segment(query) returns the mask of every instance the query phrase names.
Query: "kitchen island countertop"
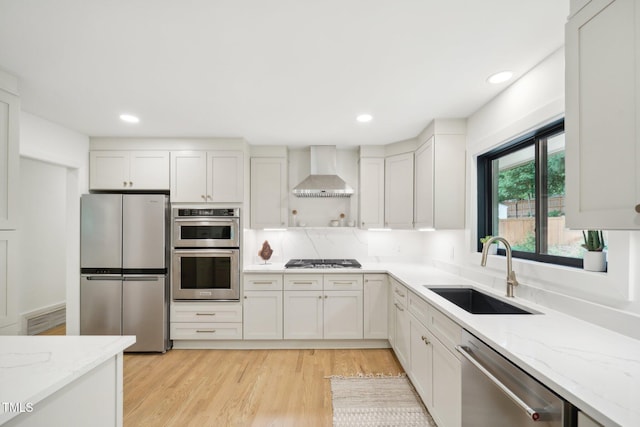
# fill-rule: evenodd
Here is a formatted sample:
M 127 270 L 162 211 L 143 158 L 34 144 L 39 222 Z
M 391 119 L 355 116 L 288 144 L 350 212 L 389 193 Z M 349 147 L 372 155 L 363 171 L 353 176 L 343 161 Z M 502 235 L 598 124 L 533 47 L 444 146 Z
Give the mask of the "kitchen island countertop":
M 135 342 L 135 336 L 0 336 L 0 425 L 8 422 L 16 416 L 36 414 L 41 402 L 102 364 L 120 353 Z

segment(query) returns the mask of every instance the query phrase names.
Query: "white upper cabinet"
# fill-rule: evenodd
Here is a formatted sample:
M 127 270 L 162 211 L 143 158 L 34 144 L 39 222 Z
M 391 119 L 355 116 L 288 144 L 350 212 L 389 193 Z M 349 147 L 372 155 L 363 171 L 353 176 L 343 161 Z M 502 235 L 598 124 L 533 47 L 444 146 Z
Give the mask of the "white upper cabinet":
M 429 138 L 415 153 L 415 188 L 414 215 L 416 228 L 451 229 L 464 229 L 465 185 L 465 135 L 436 135 Z
M 104 151 L 90 151 L 90 189 L 95 190 L 169 190 L 169 151 L 116 151 L 104 150 Z
M 360 159 L 359 172 L 359 217 L 358 226 L 363 229 L 368 228 L 384 228 L 384 210 L 385 158 L 368 158 L 364 157 Z
M 287 159 L 283 157 L 265 157 L 263 158 L 255 157 L 251 159 L 251 184 L 250 188 L 251 212 L 251 227 L 255 229 L 266 228 L 279 228 L 286 227 L 287 223 L 287 209 L 288 203 L 287 180 Z
M 390 156 L 385 159 L 385 227 L 399 229 L 409 229 L 413 228 L 414 222 L 413 216 L 414 212 L 413 204 L 414 200 L 414 154 L 411 152 Z
M 640 104 L 640 3 L 634 0 L 593 0 L 586 4 L 571 4 L 579 8 L 566 25 L 566 181 L 567 225 L 571 228 L 640 229 Z
M 181 151 L 171 152 L 171 202 L 242 202 L 244 193 L 244 179 L 243 152 L 232 150 L 227 151 L 222 150 L 218 151 Z
M 20 112 L 19 103 L 19 98 L 15 95 L 0 89 L 0 172 L 0 216 L 0 230 L 9 230 L 17 228 L 17 214 L 18 204 L 17 197 L 18 179 L 19 151 L 19 116 Z

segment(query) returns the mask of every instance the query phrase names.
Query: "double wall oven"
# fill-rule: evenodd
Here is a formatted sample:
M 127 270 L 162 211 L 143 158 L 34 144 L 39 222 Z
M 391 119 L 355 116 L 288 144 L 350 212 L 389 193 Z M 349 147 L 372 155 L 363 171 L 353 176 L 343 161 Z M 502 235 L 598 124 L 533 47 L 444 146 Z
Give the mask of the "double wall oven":
M 239 230 L 240 215 L 239 208 L 190 208 L 174 207 L 172 212 L 173 222 L 172 285 L 172 295 L 174 300 L 239 300 L 240 269 L 239 265 L 240 253 L 240 243 Z

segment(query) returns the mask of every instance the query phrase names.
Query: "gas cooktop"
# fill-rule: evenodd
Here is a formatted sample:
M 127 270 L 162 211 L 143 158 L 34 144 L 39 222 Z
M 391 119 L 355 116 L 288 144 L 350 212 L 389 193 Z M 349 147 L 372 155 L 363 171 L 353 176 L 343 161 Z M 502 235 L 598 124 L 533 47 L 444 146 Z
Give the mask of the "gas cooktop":
M 354 259 L 291 259 L 285 264 L 285 268 L 360 268 L 361 264 Z

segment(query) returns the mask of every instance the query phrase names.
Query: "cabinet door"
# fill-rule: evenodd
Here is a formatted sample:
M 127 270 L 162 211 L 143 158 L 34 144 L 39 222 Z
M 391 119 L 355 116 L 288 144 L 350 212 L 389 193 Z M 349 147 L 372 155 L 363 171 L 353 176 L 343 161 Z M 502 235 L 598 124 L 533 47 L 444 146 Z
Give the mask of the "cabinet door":
M 360 182 L 359 186 L 360 190 L 359 201 L 359 227 L 364 229 L 373 228 L 384 228 L 384 204 L 385 160 L 382 158 L 362 158 L 360 161 L 360 173 L 359 178 Z
M 16 231 L 2 231 L 0 234 L 0 335 L 6 334 L 1 328 L 8 328 L 17 323 L 17 313 L 16 309 L 17 305 L 16 301 L 17 267 L 19 264 L 17 258 L 17 248 L 15 244 L 17 236 Z
M 410 344 L 410 326 L 408 313 L 405 307 L 396 302 L 394 303 L 395 323 L 395 338 L 394 349 L 398 358 L 405 370 L 410 371 L 411 369 L 409 356 Z
M 634 0 L 593 0 L 570 19 L 566 26 L 566 177 L 567 224 L 569 228 L 640 229 L 640 123 L 640 61 L 640 4 Z
M 138 190 L 170 190 L 170 172 L 169 152 L 165 151 L 135 151 L 130 153 L 130 174 L 129 179 L 131 188 Z
M 19 103 L 19 98 L 13 94 L 0 90 L 0 172 L 0 217 L 0 229 L 8 230 L 17 228 L 18 215 L 17 217 L 18 205 L 17 197 L 19 174 L 18 175 L 19 156 L 19 116 L 20 112 Z
M 273 228 L 287 227 L 288 194 L 287 187 L 287 162 L 285 158 L 251 158 L 250 187 L 251 213 L 251 227 L 255 229 L 274 227 Z
M 390 282 L 387 295 L 388 303 L 387 307 L 388 309 L 388 313 L 387 317 L 388 321 L 387 325 L 388 333 L 388 340 L 392 348 L 395 349 L 395 336 L 396 332 L 395 331 L 396 314 L 396 310 L 394 298 L 394 292 Z
M 240 151 L 212 151 L 207 153 L 207 200 L 211 202 L 243 202 L 244 196 L 244 176 L 243 153 Z
M 323 295 L 322 291 L 284 291 L 284 339 L 323 339 Z
M 364 311 L 364 339 L 388 339 L 388 296 L 389 294 L 387 276 L 384 274 L 377 274 L 373 275 L 364 275 L 364 291 L 363 295 Z
M 258 339 L 275 340 L 283 338 L 283 295 L 282 291 L 244 291 L 244 339 L 251 340 Z
M 122 190 L 131 189 L 132 187 L 129 177 L 130 161 L 130 153 L 126 151 L 108 151 L 90 151 L 90 189 L 97 190 Z
M 361 290 L 359 291 L 324 291 L 324 300 L 323 313 L 324 317 L 323 328 L 323 335 L 325 339 L 363 339 L 363 294 Z
M 432 137 L 416 151 L 415 156 L 415 217 L 416 227 L 423 228 L 434 228 L 434 137 Z
M 432 381 L 433 373 L 433 354 L 431 342 L 433 338 L 426 328 L 410 314 L 410 349 L 411 379 L 418 393 L 429 410 L 432 410 L 433 403 L 433 385 Z
M 406 153 L 389 157 L 385 159 L 385 227 L 400 229 L 409 229 L 413 228 L 413 223 L 414 177 L 414 164 L 413 153 Z
M 207 179 L 207 159 L 206 152 L 202 151 L 181 151 L 177 152 L 171 152 L 170 156 L 171 160 L 171 202 L 207 202 L 207 196 L 206 185 Z
M 433 354 L 433 405 L 431 413 L 438 426 L 447 427 L 461 427 L 461 363 L 439 340 L 434 338 L 431 342 Z

